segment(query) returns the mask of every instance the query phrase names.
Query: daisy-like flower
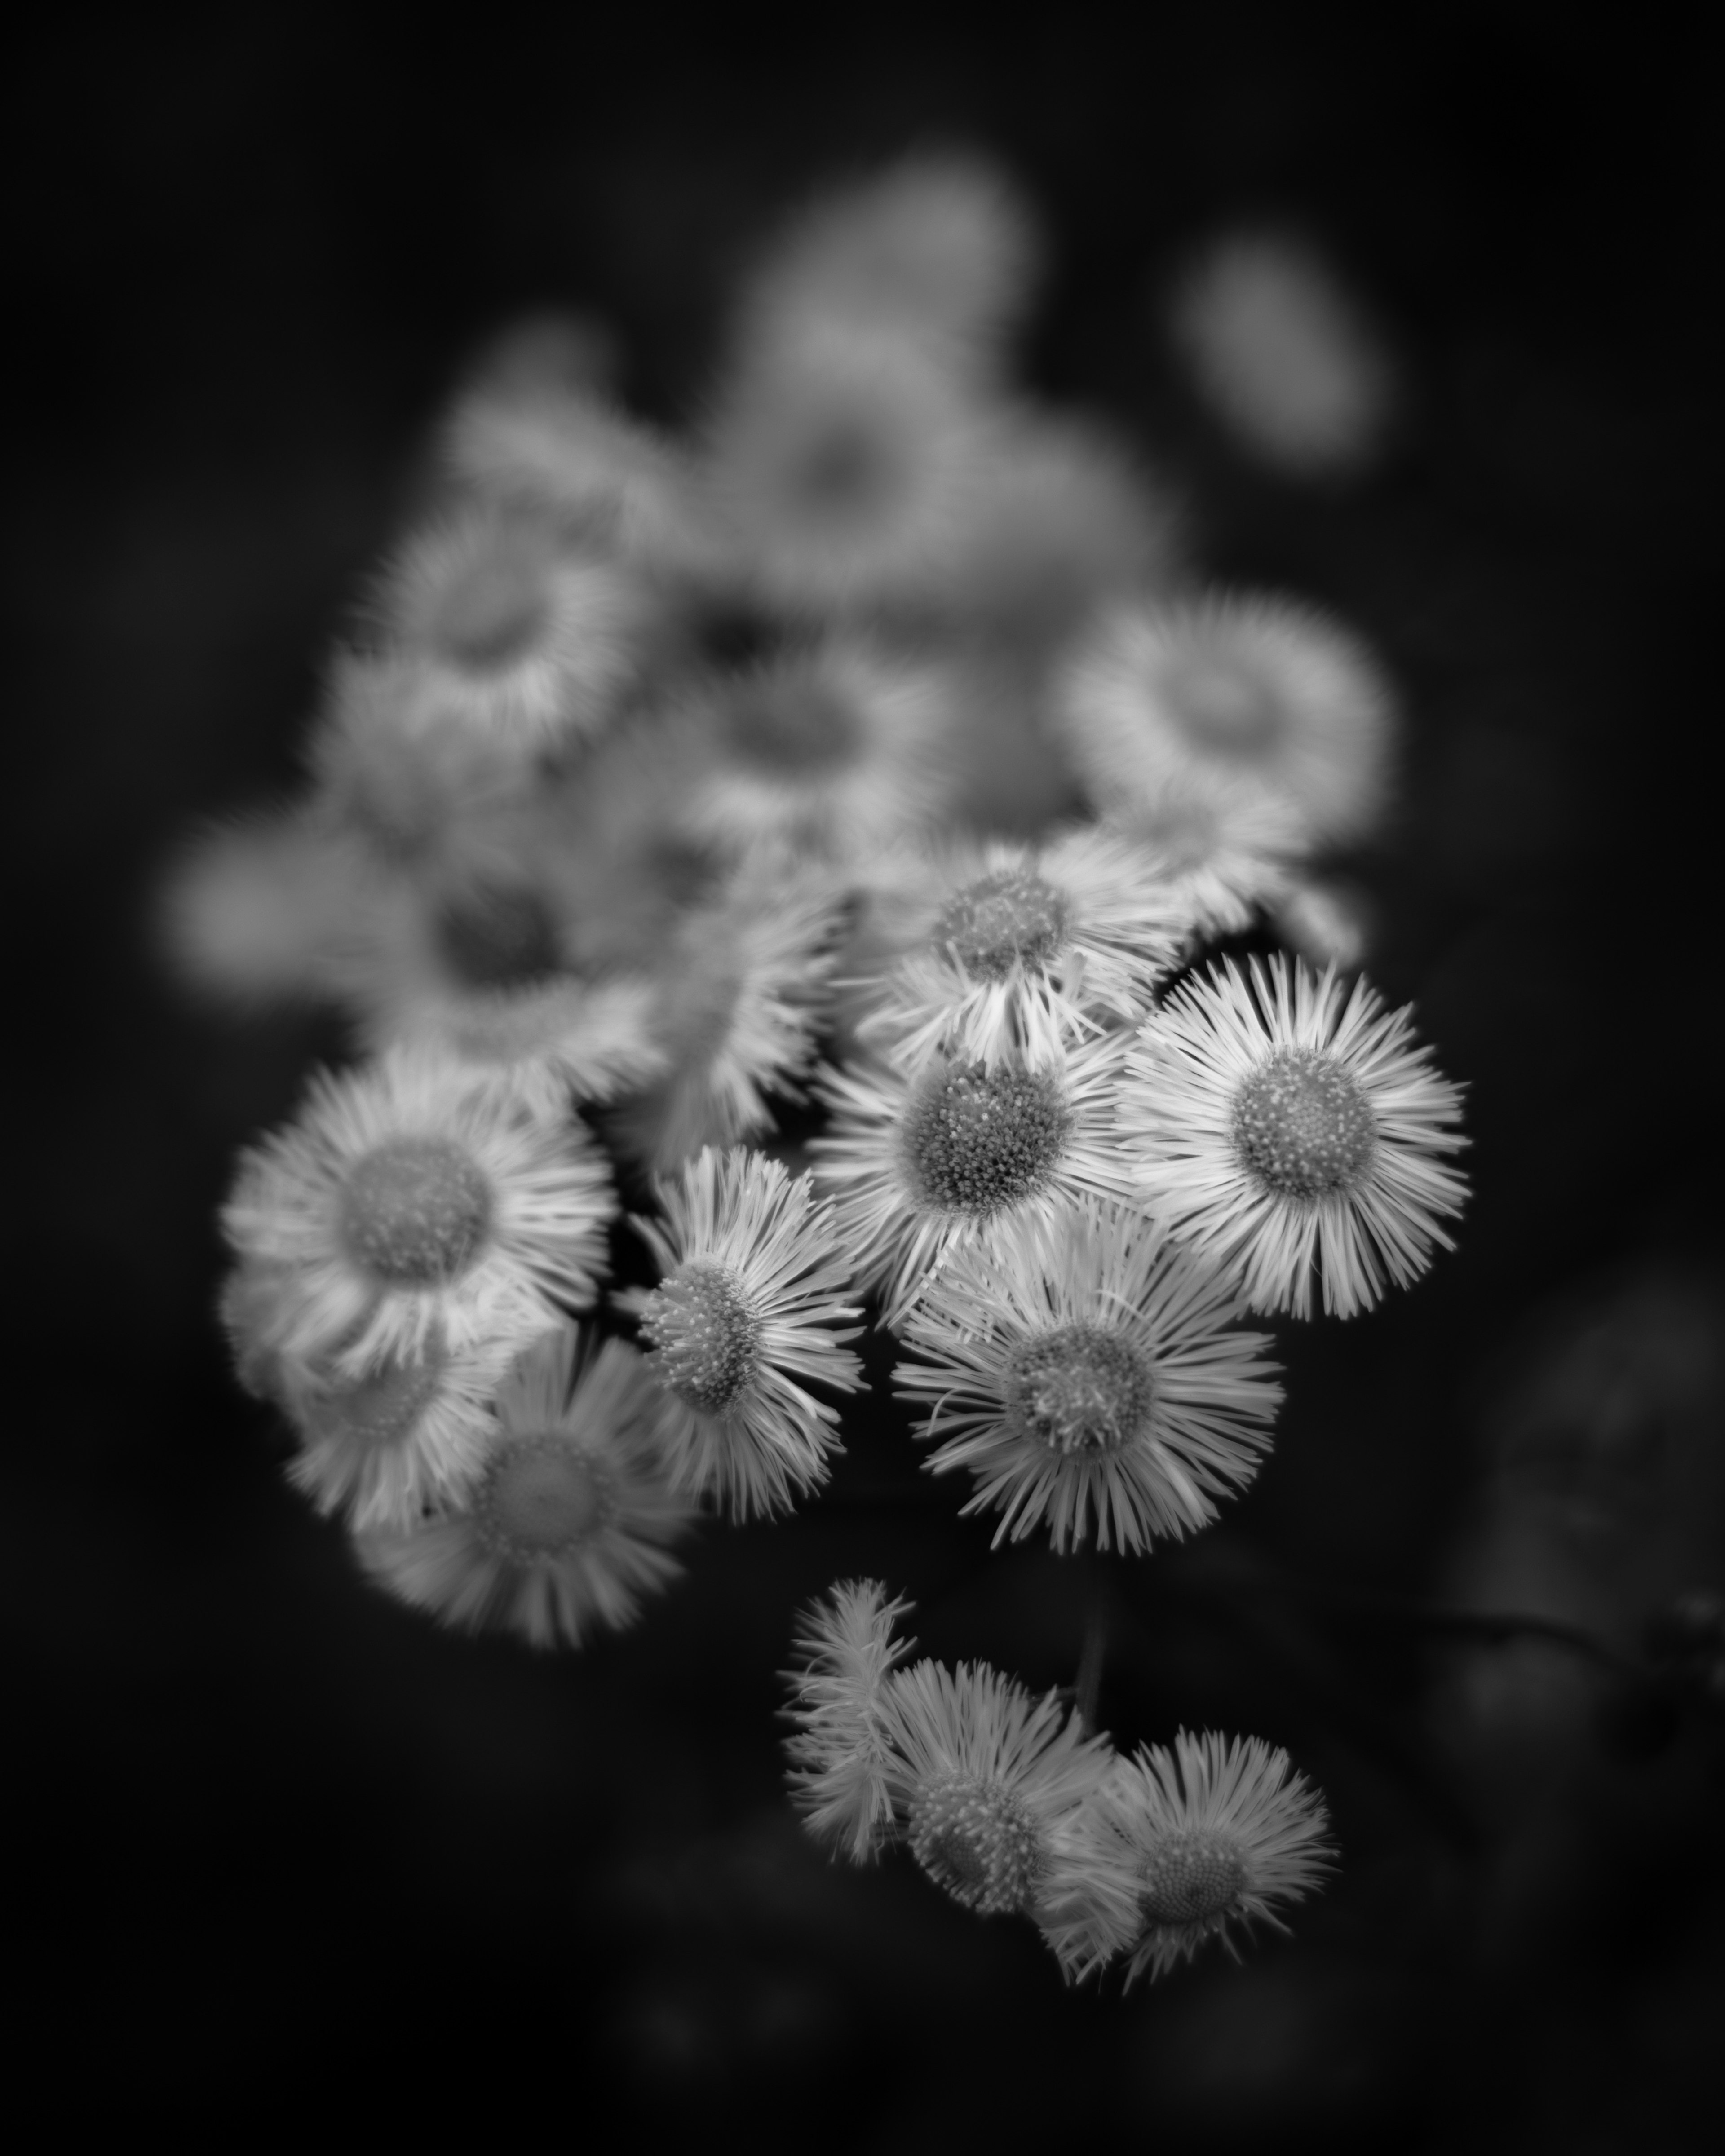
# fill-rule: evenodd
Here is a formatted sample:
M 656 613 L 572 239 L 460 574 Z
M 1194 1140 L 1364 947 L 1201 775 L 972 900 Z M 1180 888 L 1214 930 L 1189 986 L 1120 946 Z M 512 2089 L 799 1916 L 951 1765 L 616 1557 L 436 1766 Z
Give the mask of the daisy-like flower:
M 787 1741 L 793 1800 L 811 1835 L 855 1863 L 875 1857 L 893 1820 L 882 1707 L 887 1677 L 915 1642 L 893 1639 L 893 1625 L 911 1606 L 903 1600 L 890 1600 L 881 1582 L 862 1580 L 839 1584 L 802 1614 L 794 1644 L 798 1666 L 783 1674 L 794 1691 L 794 1705 L 784 1712 L 798 1729 Z
M 913 339 L 817 321 L 798 325 L 794 332 L 746 342 L 709 429 L 706 477 L 720 532 L 763 598 L 791 607 L 846 605 L 915 590 L 951 544 L 980 453 L 978 426 L 963 384 Z
M 940 864 L 936 896 L 916 944 L 888 977 L 880 1008 L 860 1031 L 912 1069 L 941 1053 L 988 1067 L 1015 1056 L 1034 1066 L 1060 1060 L 1065 1045 L 1143 1016 L 1158 978 L 1173 966 L 1189 924 L 1173 910 L 1154 865 L 1129 840 L 1092 829 L 1080 829 L 1040 847 L 1000 842 L 952 848 Z
M 1261 1920 L 1286 1931 L 1272 1904 L 1299 1900 L 1321 1884 L 1335 1861 L 1323 1799 L 1302 1776 L 1291 1771 L 1287 1754 L 1256 1738 L 1235 1739 L 1180 1732 L 1173 1748 L 1149 1747 L 1115 1765 L 1103 1800 L 1132 1852 L 1140 1921 L 1126 1982 L 1162 1976 L 1215 1938 L 1238 1959 L 1231 1928 Z
M 1096 800 L 1106 825 L 1142 848 L 1163 886 L 1169 911 L 1187 919 L 1194 943 L 1248 929 L 1260 909 L 1273 906 L 1289 887 L 1295 865 L 1309 851 L 1311 842 L 1297 808 L 1250 783 L 1218 779 L 1195 783 L 1189 778 L 1171 783 L 1153 800 Z
M 939 812 L 953 782 L 942 680 L 932 670 L 888 662 L 860 641 L 829 642 L 762 666 L 707 691 L 701 711 L 715 754 L 692 795 L 690 824 L 715 844 L 743 850 L 776 844 L 841 862 L 863 861 Z
M 816 876 L 778 877 L 747 871 L 735 879 L 718 904 L 688 914 L 660 972 L 655 1036 L 670 1074 L 620 1109 L 611 1127 L 622 1148 L 660 1173 L 676 1168 L 706 1144 L 721 1146 L 771 1127 L 770 1092 L 798 1099 L 798 1081 L 812 1065 L 834 958 L 839 898 L 828 882 Z
M 1434 1072 L 1428 1050 L 1413 1045 L 1409 1009 L 1384 1015 L 1380 998 L 1360 979 L 1348 995 L 1336 979 L 1283 957 L 1244 977 L 1231 961 L 1178 990 L 1142 1029 L 1130 1060 L 1133 1079 L 1120 1096 L 1120 1136 L 1141 1202 L 1169 1229 L 1238 1281 L 1252 1310 L 1310 1315 L 1314 1273 L 1322 1270 L 1323 1308 L 1346 1317 L 1377 1302 L 1389 1281 L 1404 1286 L 1427 1268 L 1434 1243 L 1454 1246 L 1440 1221 L 1461 1211 L 1466 1184 L 1446 1159 L 1467 1142 L 1456 1129 L 1461 1090 Z
M 540 1646 L 577 1645 L 598 1625 L 619 1630 L 634 1620 L 642 1595 L 662 1590 L 681 1568 L 667 1549 L 692 1523 L 692 1509 L 668 1486 L 655 1436 L 653 1389 L 636 1350 L 614 1339 L 584 1353 L 577 1327 L 563 1326 L 520 1357 L 497 1398 L 498 1430 L 480 1477 L 461 1509 L 432 1517 L 403 1532 L 372 1531 L 356 1538 L 361 1563 L 377 1584 L 449 1624 L 474 1630 L 494 1623 Z
M 921 1435 L 943 1441 L 927 1464 L 937 1473 L 968 1468 L 977 1488 L 965 1511 L 1000 1510 L 996 1540 L 1021 1538 L 1045 1520 L 1057 1551 L 1086 1540 L 1093 1515 L 1100 1548 L 1138 1552 L 1158 1537 L 1181 1537 L 1216 1517 L 1215 1497 L 1238 1491 L 1256 1471 L 1282 1392 L 1261 1352 L 1268 1337 L 1232 1330 L 1233 1290 L 1166 1240 L 1154 1223 L 1122 1206 L 1090 1206 L 1004 1230 L 993 1247 L 956 1250 L 907 1319 L 902 1337 L 922 1363 L 900 1362 L 895 1373 L 900 1392 L 930 1409 Z
M 937 1056 L 914 1075 L 891 1065 L 861 1065 L 824 1073 L 819 1091 L 833 1114 L 828 1133 L 810 1142 L 817 1182 L 834 1195 L 838 1227 L 861 1286 L 880 1288 L 888 1325 L 896 1326 L 929 1272 L 953 1247 L 997 1231 L 1016 1219 L 1051 1214 L 1088 1195 L 1121 1196 L 1126 1189 L 1113 1116 L 1125 1052 L 1120 1037 L 1106 1035 L 1034 1068 L 1012 1058 L 989 1068 L 977 1061 Z
M 619 565 L 592 552 L 578 552 L 549 521 L 481 505 L 414 536 L 382 578 L 374 604 L 386 633 L 424 661 L 448 706 L 506 745 L 525 751 L 550 746 L 568 732 L 591 733 L 605 722 L 631 670 L 640 602 L 634 581 Z
M 1233 781 L 1293 806 L 1313 844 L 1356 839 L 1371 828 L 1387 798 L 1395 712 L 1392 690 L 1376 663 L 1357 639 L 1320 614 L 1288 601 L 1266 598 L 1213 597 L 1159 608 L 1123 607 L 1104 615 L 1067 662 L 1056 703 L 1073 752 L 1096 798 L 1126 797 L 1154 806 L 1170 783 Z
M 361 1376 L 350 1375 L 328 1365 L 283 1364 L 279 1396 L 300 1440 L 300 1451 L 289 1466 L 289 1476 L 324 1514 L 344 1509 L 356 1528 L 408 1530 L 430 1506 L 460 1502 L 477 1480 L 495 1436 L 495 1402 L 503 1378 L 519 1353 L 550 1327 L 543 1317 L 528 1317 L 460 1355 L 451 1355 L 434 1332 L 418 1357 L 390 1361 Z
M 911 1852 L 925 1872 L 962 1905 L 981 1915 L 1025 1914 L 1035 1920 L 1069 1976 L 1086 1974 L 1129 1943 L 1137 1929 L 1137 1883 L 1128 1850 L 1097 1800 L 1116 1757 L 1105 1738 L 1085 1736 L 1076 1713 L 1063 1712 L 1053 1693 L 1040 1700 L 988 1666 L 960 1665 L 955 1672 L 926 1659 L 888 1679 L 884 1707 L 888 1789 Z
M 855 1390 L 860 1366 L 854 1352 L 839 1344 L 856 1336 L 860 1310 L 844 1301 L 850 1276 L 828 1208 L 815 1202 L 808 1175 L 793 1180 L 781 1164 L 742 1147 L 721 1154 L 705 1147 L 676 1179 L 655 1185 L 666 1221 L 634 1219 L 664 1276 L 657 1289 L 625 1292 L 618 1303 L 639 1318 L 650 1374 L 663 1389 L 662 1429 L 673 1478 L 679 1487 L 713 1496 L 740 1519 L 783 1511 L 824 1478 L 837 1441 L 837 1410 L 812 1397 L 798 1378 L 844 1391 Z
M 536 1316 L 547 1322 L 592 1302 L 615 1202 L 605 1162 L 580 1128 L 530 1119 L 435 1060 L 403 1053 L 341 1076 L 319 1075 L 297 1122 L 247 1154 L 222 1218 L 241 1265 L 275 1282 L 275 1301 L 266 1329 L 271 1351 L 305 1360 L 326 1354 L 353 1377 L 424 1356 L 434 1335 L 454 1355 Z

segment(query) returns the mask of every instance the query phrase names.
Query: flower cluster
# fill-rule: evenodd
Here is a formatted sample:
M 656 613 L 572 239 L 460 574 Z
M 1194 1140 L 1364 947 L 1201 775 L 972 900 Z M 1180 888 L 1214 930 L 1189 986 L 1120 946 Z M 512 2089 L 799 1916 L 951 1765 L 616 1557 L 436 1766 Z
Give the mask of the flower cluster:
M 914 160 L 819 204 L 766 246 L 737 294 L 699 428 L 678 439 L 619 408 L 590 339 L 510 343 L 463 387 L 439 433 L 439 491 L 377 579 L 358 633 L 327 666 L 296 803 L 206 839 L 174 876 L 162 920 L 183 975 L 237 1001 L 320 998 L 346 1019 L 355 1054 L 242 1162 L 222 1219 L 233 1260 L 220 1304 L 241 1379 L 286 1418 L 294 1484 L 350 1530 L 362 1577 L 442 1621 L 571 1646 L 627 1622 L 678 1570 L 672 1549 L 703 1511 L 747 1522 L 816 1501 L 833 1466 L 865 1323 L 898 1337 L 895 1381 L 935 1476 L 963 1473 L 997 1535 L 1132 1559 L 1210 1526 L 1266 1457 L 1281 1395 L 1269 1338 L 1247 1315 L 1356 1314 L 1424 1271 L 1461 1205 L 1459 1093 L 1358 974 L 1368 916 L 1319 857 L 1369 834 L 1392 794 L 1398 719 L 1389 680 L 1356 634 L 1294 598 L 1207 588 L 1143 460 L 1101 428 L 1042 410 L 1012 378 L 1009 345 L 1039 266 L 1035 219 L 995 172 L 952 157 Z M 814 1833 L 858 1861 L 896 1839 L 966 1907 L 1032 1917 L 1070 1975 L 1121 1958 L 1153 1974 L 1312 1885 L 1324 1860 L 1322 1808 L 1277 1753 L 1208 1737 L 1124 1760 L 1053 1696 L 1039 1701 L 985 1665 L 906 1666 L 884 1588 L 839 1586 L 799 1633 L 792 1788 Z M 1235 270 L 1190 300 L 1189 331 L 1240 406 L 1240 339 L 1262 291 Z M 625 1208 L 652 1273 L 610 1281 Z M 1245 932 L 1296 947 L 1241 967 L 1215 943 Z

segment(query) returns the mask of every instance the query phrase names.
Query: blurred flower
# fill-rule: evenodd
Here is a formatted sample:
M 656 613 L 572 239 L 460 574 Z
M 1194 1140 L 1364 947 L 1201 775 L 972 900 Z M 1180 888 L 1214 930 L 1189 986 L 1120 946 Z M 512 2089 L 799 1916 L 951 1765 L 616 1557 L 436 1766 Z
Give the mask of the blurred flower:
M 739 1518 L 785 1510 L 828 1474 L 828 1454 L 838 1445 L 836 1410 L 810 1396 L 799 1378 L 844 1391 L 855 1390 L 860 1367 L 855 1354 L 840 1344 L 861 1329 L 844 1322 L 862 1313 L 843 1301 L 850 1280 L 828 1208 L 815 1203 L 808 1176 L 792 1179 L 781 1164 L 741 1147 L 721 1154 L 707 1147 L 675 1178 L 655 1184 L 666 1224 L 638 1218 L 633 1223 L 651 1249 L 663 1276 L 658 1288 L 622 1294 L 618 1304 L 637 1317 L 649 1348 L 645 1367 L 662 1390 L 660 1424 L 671 1474 L 679 1488 L 716 1496 Z
M 1195 941 L 1235 933 L 1250 927 L 1259 908 L 1274 904 L 1288 886 L 1292 865 L 1308 850 L 1310 841 L 1297 809 L 1250 783 L 1211 777 L 1195 781 L 1189 777 L 1168 782 L 1153 799 L 1115 805 L 1102 828 L 1118 831 L 1143 849 L 1166 888 L 1169 909 L 1189 920 Z
M 995 1507 L 1004 1514 L 994 1539 L 1021 1538 L 1045 1519 L 1058 1551 L 1086 1539 L 1093 1510 L 1099 1547 L 1139 1551 L 1158 1536 L 1183 1536 L 1215 1518 L 1214 1496 L 1235 1491 L 1254 1476 L 1282 1393 L 1262 1354 L 1268 1337 L 1232 1330 L 1233 1291 L 1133 1210 L 1110 1204 L 1014 1224 L 988 1248 L 955 1250 L 911 1313 L 902 1337 L 923 1363 L 899 1362 L 894 1375 L 901 1393 L 931 1404 L 921 1435 L 945 1439 L 927 1464 L 936 1473 L 968 1467 L 977 1481 L 967 1512 Z
M 1230 1927 L 1246 1928 L 1260 1919 L 1285 1930 L 1271 1904 L 1298 1900 L 1320 1885 L 1334 1859 L 1324 1801 L 1301 1775 L 1291 1772 L 1287 1754 L 1257 1738 L 1229 1739 L 1209 1732 L 1199 1737 L 1181 1731 L 1173 1748 L 1149 1746 L 1114 1765 L 1104 1799 L 1133 1854 L 1140 1920 L 1126 1981 L 1163 1976 L 1214 1938 L 1235 1954 Z
M 1429 1050 L 1412 1046 L 1409 1010 L 1384 1015 L 1379 998 L 1361 980 L 1345 999 L 1337 982 L 1283 957 L 1266 968 L 1254 960 L 1249 983 L 1230 961 L 1178 990 L 1140 1031 L 1119 1110 L 1120 1134 L 1141 1200 L 1165 1227 L 1237 1281 L 1250 1308 L 1310 1315 L 1313 1274 L 1321 1270 L 1324 1309 L 1348 1317 L 1378 1301 L 1389 1281 L 1404 1286 L 1426 1269 L 1433 1243 L 1453 1246 L 1440 1220 L 1461 1210 L 1466 1184 L 1444 1158 L 1468 1142 L 1456 1130 L 1461 1090 L 1432 1070 Z
M 355 1543 L 362 1564 L 377 1584 L 448 1624 L 475 1630 L 494 1621 L 539 1646 L 578 1644 L 597 1623 L 618 1630 L 634 1620 L 642 1595 L 663 1589 L 681 1568 L 666 1549 L 692 1522 L 691 1509 L 668 1487 L 654 1433 L 654 1394 L 636 1350 L 617 1340 L 583 1352 L 578 1328 L 566 1325 L 521 1356 L 497 1399 L 499 1431 L 480 1481 L 462 1509 L 432 1516 L 408 1530 L 362 1532 Z
M 793 1643 L 798 1666 L 784 1674 L 794 1693 L 794 1704 L 785 1713 L 798 1727 L 787 1742 L 793 1800 L 810 1834 L 859 1864 L 875 1857 L 893 1820 L 883 1712 L 885 1686 L 895 1664 L 911 1650 L 912 1642 L 893 1639 L 893 1625 L 911 1606 L 903 1600 L 887 1601 L 886 1587 L 875 1580 L 840 1583 L 802 1614 Z

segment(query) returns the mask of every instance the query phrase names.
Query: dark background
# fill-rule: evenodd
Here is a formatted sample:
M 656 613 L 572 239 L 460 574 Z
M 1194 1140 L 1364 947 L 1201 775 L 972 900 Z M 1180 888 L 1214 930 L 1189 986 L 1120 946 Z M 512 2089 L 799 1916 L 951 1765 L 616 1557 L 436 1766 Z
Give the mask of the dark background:
M 3 1560 L 13 1752 L 13 1969 L 31 2064 L 59 2105 L 218 2121 L 375 2100 L 383 2118 L 473 2109 L 502 2131 L 700 2130 L 893 2152 L 1166 2128 L 1186 2145 L 1686 2150 L 1722 2008 L 1717 1728 L 1591 1675 L 1578 1656 L 1435 1630 L 1414 1605 L 1463 1598 L 1582 1620 L 1627 1650 L 1671 1593 L 1722 1586 L 1714 787 L 1700 762 L 1717 726 L 1718 116 L 1699 52 L 1654 19 L 1526 6 L 1398 11 L 1389 28 L 1215 6 L 1146 14 L 1130 47 L 1057 10 L 1040 33 L 952 34 L 870 14 L 724 24 L 483 11 L 456 29 L 272 7 L 181 29 L 69 13 L 14 55 L 4 131 L 15 387 L 5 405 L 11 1311 Z M 1282 1743 L 1328 1791 L 1347 1862 L 1337 1885 L 1234 1971 L 1219 1953 L 1153 1989 L 1070 1995 L 1031 1933 L 968 1918 L 896 1857 L 870 1875 L 826 1866 L 785 1807 L 773 1716 L 794 1604 L 856 1572 L 911 1593 L 930 1652 L 992 1658 L 1038 1686 L 1070 1680 L 1082 1625 L 1084 1572 L 1029 1548 L 993 1560 L 886 1415 L 863 1426 L 829 1497 L 786 1526 L 705 1533 L 685 1582 L 635 1633 L 559 1659 L 443 1634 L 375 1598 L 280 1476 L 280 1440 L 228 1378 L 211 1319 L 218 1206 L 236 1147 L 285 1115 L 334 1031 L 300 1017 L 232 1025 L 183 1002 L 151 957 L 151 893 L 200 818 L 284 795 L 327 644 L 405 511 L 425 429 L 475 344 L 525 307 L 578 305 L 615 326 L 634 401 L 667 421 L 696 409 L 731 275 L 756 234 L 814 183 L 902 148 L 957 141 L 998 155 L 1046 215 L 1054 266 L 1024 359 L 1029 380 L 1143 439 L 1194 504 L 1199 552 L 1218 573 L 1330 602 L 1374 640 L 1407 691 L 1411 730 L 1400 820 L 1358 872 L 1382 921 L 1372 973 L 1470 1086 L 1476 1197 L 1457 1255 L 1366 1323 L 1281 1328 L 1291 1395 L 1271 1465 L 1214 1534 L 1133 1569 L 1101 1708 L 1122 1743 L 1211 1724 Z M 1187 402 L 1156 334 L 1157 280 L 1219 222 L 1271 213 L 1303 220 L 1377 309 L 1405 357 L 1413 417 L 1386 469 L 1348 490 L 1301 489 L 1253 470 Z

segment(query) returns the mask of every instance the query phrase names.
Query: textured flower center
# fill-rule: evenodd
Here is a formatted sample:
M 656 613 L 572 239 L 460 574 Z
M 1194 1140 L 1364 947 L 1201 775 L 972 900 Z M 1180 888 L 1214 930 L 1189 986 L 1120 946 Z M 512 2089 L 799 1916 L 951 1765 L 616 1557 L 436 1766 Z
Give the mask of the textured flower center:
M 726 703 L 724 716 L 725 734 L 733 752 L 743 760 L 771 771 L 812 772 L 845 764 L 855 757 L 861 742 L 861 728 L 854 703 L 809 672 L 794 671 L 757 677 L 739 684 Z
M 1260 754 L 1271 746 L 1282 729 L 1281 706 L 1267 685 L 1244 668 L 1212 660 L 1191 660 L 1172 670 L 1164 685 L 1169 706 L 1186 733 L 1204 748 L 1244 758 Z
M 615 1515 L 617 1494 L 608 1470 L 559 1435 L 517 1437 L 505 1443 L 495 1455 L 474 1505 L 473 1520 L 481 1542 L 494 1555 L 523 1564 L 567 1554 L 582 1547 Z
M 446 1358 L 440 1348 L 434 1348 L 424 1360 L 393 1362 L 363 1378 L 333 1388 L 316 1398 L 308 1417 L 315 1438 L 335 1440 L 369 1450 L 382 1450 L 403 1441 L 416 1428 L 438 1391 Z
M 784 471 L 787 491 L 797 511 L 820 523 L 839 526 L 870 520 L 891 499 L 899 479 L 892 444 L 860 414 L 822 414 L 793 446 Z
M 685 1404 L 702 1414 L 723 1416 L 737 1404 L 753 1377 L 758 1363 L 760 1327 L 728 1269 L 712 1261 L 694 1260 L 681 1265 L 646 1299 L 640 1329 L 656 1350 L 649 1358 L 657 1377 Z
M 911 1809 L 909 1836 L 912 1854 L 932 1878 L 962 1904 L 983 1915 L 1018 1912 L 1029 1906 L 1040 1868 L 1040 1843 L 1034 1821 L 1020 1800 L 997 1783 L 971 1775 L 953 1774 L 931 1784 L 919 1793 Z
M 448 661 L 465 672 L 480 675 L 502 672 L 530 655 L 544 635 L 548 614 L 543 572 L 532 557 L 505 550 L 472 564 L 444 593 L 434 629 L 435 643 Z
M 1017 1432 L 1063 1455 L 1114 1452 L 1130 1443 L 1148 1421 L 1154 1396 L 1152 1371 L 1144 1354 L 1117 1332 L 1091 1323 L 1076 1322 L 1032 1336 L 1018 1345 L 1010 1356 L 1006 1390 L 1010 1426 Z
M 441 957 L 463 986 L 474 988 L 520 987 L 539 983 L 567 971 L 554 923 L 547 907 L 536 894 L 525 889 L 492 888 L 446 902 L 435 918 L 434 932 Z
M 945 946 L 969 973 L 987 982 L 1006 979 L 1015 966 L 1046 972 L 1065 942 L 1069 914 L 1064 896 L 1030 869 L 1021 867 L 984 875 L 951 896 L 941 913 L 932 939 L 938 946 Z
M 490 1180 L 465 1150 L 445 1138 L 425 1137 L 393 1139 L 362 1156 L 349 1172 L 341 1195 L 340 1234 L 352 1261 L 388 1287 L 425 1288 L 452 1282 L 468 1270 L 483 1250 L 493 1218 Z
M 1055 1081 L 1045 1074 L 1004 1065 L 991 1071 L 976 1063 L 934 1070 L 921 1082 L 909 1101 L 901 1128 L 905 1156 L 912 1179 L 924 1202 L 936 1208 L 981 1216 L 997 1213 L 1045 1188 L 1059 1162 L 1071 1127 L 1072 1115 Z
M 1235 1906 L 1245 1883 L 1246 1868 L 1238 1846 L 1230 1837 L 1212 1830 L 1195 1829 L 1168 1834 L 1159 1840 L 1142 1867 L 1140 1908 L 1147 1922 L 1160 1924 L 1194 1923 L 1223 1916 Z
M 1359 1081 L 1332 1055 L 1312 1050 L 1285 1048 L 1275 1051 L 1241 1083 L 1235 1101 L 1233 1137 L 1240 1158 L 1270 1191 L 1281 1197 L 1311 1201 L 1356 1187 L 1373 1158 L 1377 1140 L 1376 1116 Z

